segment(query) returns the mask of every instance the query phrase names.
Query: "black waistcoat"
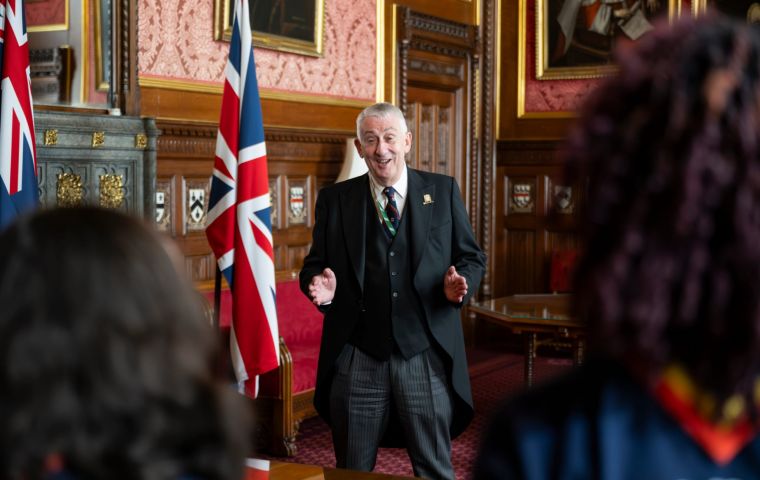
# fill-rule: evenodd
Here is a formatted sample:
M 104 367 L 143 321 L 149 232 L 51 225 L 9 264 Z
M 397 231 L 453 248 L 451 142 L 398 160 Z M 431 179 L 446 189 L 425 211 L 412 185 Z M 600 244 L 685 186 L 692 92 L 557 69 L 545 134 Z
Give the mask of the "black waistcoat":
M 411 268 L 409 214 L 403 214 L 396 236 L 391 240 L 379 221 L 373 198 L 368 202 L 364 289 L 364 313 L 359 320 L 351 338 L 351 343 L 366 353 L 378 359 L 388 359 L 395 345 L 406 359 L 430 347 L 430 342 L 424 319 L 424 311 L 413 285 Z

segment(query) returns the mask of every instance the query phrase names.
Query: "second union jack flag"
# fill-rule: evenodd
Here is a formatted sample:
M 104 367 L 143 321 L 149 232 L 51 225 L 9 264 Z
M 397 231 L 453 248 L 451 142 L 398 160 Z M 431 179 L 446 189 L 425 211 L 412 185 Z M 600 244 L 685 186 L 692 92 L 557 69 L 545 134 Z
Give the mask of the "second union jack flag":
M 262 116 L 256 76 L 251 35 L 248 0 L 236 0 L 229 57 L 225 72 L 225 79 L 210 196 L 206 234 L 221 271 L 232 291 L 232 326 L 230 344 L 232 363 L 240 389 L 254 398 L 257 393 L 257 376 L 279 366 L 278 328 L 275 301 L 275 276 L 268 175 Z
M 0 0 L 0 64 L 1 68 L 0 93 L 0 229 L 4 228 L 17 216 L 24 211 L 35 207 L 38 203 L 38 191 L 36 169 L 36 151 L 30 79 L 29 52 L 23 0 Z

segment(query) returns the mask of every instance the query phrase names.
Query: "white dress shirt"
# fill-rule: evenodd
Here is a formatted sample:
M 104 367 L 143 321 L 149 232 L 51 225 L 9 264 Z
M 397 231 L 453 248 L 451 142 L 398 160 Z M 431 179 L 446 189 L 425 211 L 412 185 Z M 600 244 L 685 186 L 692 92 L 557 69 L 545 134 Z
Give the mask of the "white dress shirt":
M 394 189 L 396 193 L 394 198 L 401 218 L 402 217 L 408 191 L 408 178 L 406 165 L 405 164 L 402 173 L 399 179 L 395 184 L 391 185 Z M 372 176 L 371 171 L 369 174 L 370 184 L 374 198 L 376 202 L 376 209 L 378 205 L 384 210 L 388 200 L 386 195 L 383 192 L 385 187 L 379 184 Z M 378 220 L 381 224 L 383 221 L 380 211 L 378 211 Z

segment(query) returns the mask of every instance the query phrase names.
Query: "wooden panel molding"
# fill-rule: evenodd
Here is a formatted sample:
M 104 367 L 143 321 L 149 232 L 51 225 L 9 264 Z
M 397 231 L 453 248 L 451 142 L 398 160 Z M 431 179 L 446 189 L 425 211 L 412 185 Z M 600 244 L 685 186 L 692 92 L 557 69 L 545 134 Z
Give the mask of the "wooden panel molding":
M 480 175 L 482 158 L 479 146 L 480 133 L 479 84 L 481 49 L 479 29 L 470 25 L 424 14 L 407 7 L 399 7 L 396 12 L 399 17 L 397 36 L 399 74 L 398 83 L 398 103 L 404 112 L 415 142 L 407 161 L 413 168 L 450 175 L 455 178 L 460 185 L 474 231 L 479 237 L 480 215 L 478 198 L 481 190 Z M 489 245 L 482 245 L 487 252 Z
M 275 264 L 278 271 L 298 270 L 309 247 L 317 187 L 334 181 L 340 169 L 344 155 L 347 136 L 346 132 L 330 132 L 289 128 L 268 127 L 265 131 L 267 146 L 269 181 L 273 205 L 273 236 L 275 244 Z M 157 145 L 158 153 L 157 183 L 162 185 L 161 194 L 165 208 L 170 208 L 170 215 L 159 222 L 161 229 L 174 236 L 185 258 L 186 268 L 194 281 L 204 283 L 214 278 L 214 259 L 205 237 L 205 218 L 199 223 L 193 223 L 192 209 L 203 189 L 209 185 L 216 143 L 217 125 L 210 122 L 183 120 L 158 120 L 157 125 L 162 132 Z M 205 213 L 208 203 L 208 188 L 202 202 Z
M 158 142 L 158 147 L 160 158 L 173 157 L 190 157 L 213 158 L 215 149 L 217 126 L 215 125 L 188 121 L 184 122 L 174 121 L 176 122 L 159 122 L 162 134 Z
M 391 10 L 396 7 L 407 7 L 424 14 L 467 25 L 478 25 L 480 21 L 479 14 L 479 0 L 378 0 L 377 4 L 379 14 Z M 382 28 L 385 19 L 381 18 L 378 24 L 378 28 Z M 450 30 L 439 30 L 440 33 L 447 32 Z
M 496 76 L 497 57 L 496 34 L 500 20 L 499 15 L 499 6 L 502 0 L 482 0 L 483 14 L 482 23 L 478 32 L 478 41 L 482 46 L 478 61 L 472 63 L 473 77 L 478 84 L 472 99 L 473 105 L 475 131 L 479 133 L 474 140 L 474 147 L 481 156 L 481 162 L 473 162 L 472 171 L 474 177 L 480 180 L 474 183 L 470 198 L 470 210 L 479 212 L 479 224 L 477 232 L 482 246 L 488 254 L 488 267 L 484 275 L 481 288 L 482 297 L 492 297 L 492 272 L 501 271 L 501 265 L 497 264 L 493 252 L 493 231 L 495 212 L 493 206 L 496 201 L 493 183 L 495 172 L 495 127 L 498 120 L 496 113 L 496 88 L 498 84 Z
M 261 98 L 262 112 L 265 127 L 288 129 L 292 128 L 306 131 L 339 132 L 348 134 L 355 131 L 355 120 L 364 105 L 332 105 L 302 100 L 290 100 L 286 98 Z M 218 125 L 221 103 L 221 93 L 214 91 L 196 91 L 182 90 L 168 84 L 164 86 L 144 86 L 140 87 L 141 103 L 141 115 L 152 116 L 161 121 L 173 122 L 194 121 Z
M 576 230 L 578 209 L 583 200 L 581 185 L 567 185 L 563 176 L 563 166 L 556 153 L 559 145 L 557 141 L 499 141 L 497 147 L 496 178 L 495 227 L 493 255 L 498 274 L 493 277 L 493 297 L 521 293 L 546 293 L 550 287 L 548 275 L 552 251 L 577 248 L 578 242 Z

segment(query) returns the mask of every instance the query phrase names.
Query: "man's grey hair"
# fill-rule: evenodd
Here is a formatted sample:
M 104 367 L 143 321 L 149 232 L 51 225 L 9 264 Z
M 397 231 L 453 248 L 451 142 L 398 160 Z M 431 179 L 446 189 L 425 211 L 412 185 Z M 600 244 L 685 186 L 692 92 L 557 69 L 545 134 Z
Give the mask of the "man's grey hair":
M 402 128 L 402 134 L 407 133 L 408 129 L 406 121 L 402 111 L 393 104 L 384 102 L 380 103 L 377 103 L 365 108 L 358 116 L 356 122 L 356 129 L 357 137 L 362 142 L 361 127 L 362 122 L 368 117 L 382 117 L 380 118 L 394 117 L 398 120 Z

